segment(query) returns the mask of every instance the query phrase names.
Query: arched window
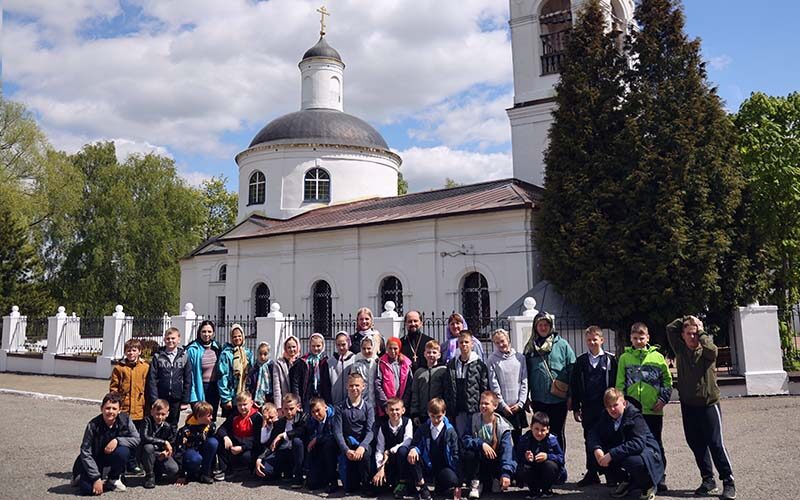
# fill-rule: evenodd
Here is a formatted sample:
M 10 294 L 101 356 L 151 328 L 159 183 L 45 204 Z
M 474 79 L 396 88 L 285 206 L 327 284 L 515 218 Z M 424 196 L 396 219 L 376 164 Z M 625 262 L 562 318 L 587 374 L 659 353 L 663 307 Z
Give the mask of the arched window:
M 340 79 L 334 76 L 330 78 L 330 94 L 332 102 L 341 103 L 341 84 Z
M 268 315 L 270 308 L 270 291 L 266 284 L 260 282 L 255 288 L 253 301 L 254 307 L 253 311 L 255 317 L 265 317 Z
M 312 292 L 312 318 L 313 330 L 327 336 L 331 336 L 332 312 L 332 295 L 330 286 L 325 280 L 320 280 L 313 285 Z
M 473 272 L 465 277 L 461 290 L 461 295 L 462 313 L 470 328 L 476 333 L 483 327 L 489 324 L 491 317 L 491 312 L 488 283 L 485 277 L 480 272 Z
M 394 276 L 388 276 L 382 280 L 379 293 L 380 298 L 379 311 L 382 311 L 384 306 L 387 301 L 393 301 L 396 306 L 396 311 L 399 315 L 403 315 L 403 292 L 401 280 Z
M 321 168 L 314 168 L 306 172 L 304 179 L 304 201 L 309 202 L 325 202 L 330 201 L 330 176 L 328 172 Z
M 227 266 L 228 265 L 224 264 L 219 268 L 218 277 L 218 281 L 223 282 L 225 282 L 227 278 Z
M 249 178 L 249 186 L 248 205 L 261 204 L 265 203 L 266 180 L 264 174 L 259 171 L 254 171 Z
M 541 31 L 540 36 L 542 44 L 541 75 L 555 74 L 559 73 L 565 54 L 568 37 L 572 26 L 571 0 L 547 0 L 543 5 L 540 12 L 539 21 Z

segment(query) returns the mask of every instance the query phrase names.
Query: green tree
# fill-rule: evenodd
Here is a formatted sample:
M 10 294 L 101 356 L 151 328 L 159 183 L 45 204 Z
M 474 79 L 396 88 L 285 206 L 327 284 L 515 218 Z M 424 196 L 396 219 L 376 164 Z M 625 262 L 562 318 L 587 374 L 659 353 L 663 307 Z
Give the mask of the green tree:
M 408 182 L 404 178 L 403 174 L 400 172 L 398 172 L 397 189 L 397 195 L 404 195 L 408 193 Z
M 462 184 L 457 182 L 453 179 L 446 177 L 444 185 L 444 188 L 453 188 L 461 186 Z
M 619 153 L 624 148 L 619 139 L 625 123 L 621 104 L 625 89 L 623 79 L 626 62 L 617 47 L 618 40 L 614 34 L 607 34 L 605 17 L 598 0 L 593 0 L 585 4 L 570 35 L 560 81 L 556 88 L 556 108 L 545 155 L 546 173 L 541 209 L 537 214 L 537 245 L 541 251 L 544 275 L 573 302 L 584 306 L 589 317 L 599 322 L 616 321 L 613 313 L 627 294 L 618 276 L 622 247 L 617 226 L 627 216 L 621 202 L 624 197 L 624 181 L 629 171 L 629 165 L 620 161 Z
M 772 97 L 759 92 L 751 95 L 741 106 L 735 118 L 739 133 L 740 152 L 750 198 L 752 221 L 756 237 L 763 243 L 763 254 L 768 270 L 770 292 L 768 299 L 779 307 L 784 321 L 788 319 L 789 308 L 800 301 L 800 135 L 800 93 L 794 92 L 785 97 Z
M 238 194 L 227 190 L 225 186 L 227 182 L 227 177 L 221 176 L 202 181 L 200 189 L 200 193 L 202 197 L 205 214 L 205 219 L 202 232 L 205 240 L 218 235 L 235 225 L 238 206 Z

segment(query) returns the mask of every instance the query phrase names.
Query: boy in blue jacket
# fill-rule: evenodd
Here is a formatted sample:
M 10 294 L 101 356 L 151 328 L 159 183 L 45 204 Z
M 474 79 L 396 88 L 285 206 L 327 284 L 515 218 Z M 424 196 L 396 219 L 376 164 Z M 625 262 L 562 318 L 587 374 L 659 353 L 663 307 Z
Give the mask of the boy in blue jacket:
M 428 411 L 429 419 L 416 430 L 408 456 L 420 500 L 429 500 L 433 497 L 427 483 L 434 481 L 436 494 L 444 494 L 452 497 L 456 488 L 460 489 L 461 482 L 458 475 L 460 459 L 459 441 L 458 434 L 445 415 L 447 407 L 444 401 L 440 398 L 434 398 L 428 404 Z
M 306 432 L 308 439 L 306 447 L 307 452 L 308 472 L 308 489 L 316 490 L 327 487 L 328 494 L 335 493 L 338 489 L 338 480 L 336 474 L 336 464 L 339 451 L 334 429 L 335 408 L 327 405 L 322 398 L 313 398 L 309 401 L 311 417 L 308 422 Z
M 516 453 L 518 464 L 518 479 L 520 483 L 528 486 L 532 497 L 549 497 L 553 495 L 552 486 L 556 484 L 563 484 L 567 478 L 564 454 L 556 436 L 550 434 L 550 418 L 545 412 L 535 412 L 532 416 L 530 431 L 521 437 Z
M 510 481 L 516 470 L 516 464 L 513 457 L 512 425 L 496 412 L 499 402 L 498 396 L 493 391 L 485 391 L 480 395 L 479 408 L 479 413 L 473 415 L 469 428 L 463 438 L 464 451 L 463 456 L 464 479 L 470 481 L 469 499 L 475 499 L 480 498 L 481 482 L 483 482 L 485 492 L 491 484 L 492 478 L 499 478 L 499 489 L 506 491 L 510 485 Z

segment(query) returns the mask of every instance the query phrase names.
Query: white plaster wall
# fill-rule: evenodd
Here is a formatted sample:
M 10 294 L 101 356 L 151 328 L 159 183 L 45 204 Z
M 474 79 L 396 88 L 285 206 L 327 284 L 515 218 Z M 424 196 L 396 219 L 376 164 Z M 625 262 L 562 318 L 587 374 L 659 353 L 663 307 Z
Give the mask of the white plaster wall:
M 361 151 L 356 148 L 304 147 L 292 147 L 259 145 L 241 154 L 237 159 L 239 166 L 239 202 L 237 223 L 243 221 L 253 212 L 273 218 L 286 219 L 317 207 L 377 196 L 395 196 L 397 192 L 397 182 L 399 163 L 395 157 L 383 154 Z M 331 203 L 307 203 L 303 201 L 304 176 L 308 170 L 317 167 L 327 170 L 331 179 Z M 248 205 L 249 178 L 254 170 L 260 170 L 266 177 L 266 199 L 263 205 Z
M 515 178 L 540 186 L 544 185 L 545 168 L 544 153 L 548 143 L 548 133 L 553 120 L 552 113 L 556 106 L 554 101 L 518 108 L 510 108 L 508 112 L 512 128 L 512 146 L 513 174 Z
M 315 58 L 301 62 L 299 66 L 301 71 L 301 109 L 322 108 L 343 110 L 343 73 L 344 65 L 329 59 Z
M 403 284 L 405 309 L 416 308 L 437 312 L 461 309 L 459 290 L 463 278 L 472 271 L 479 271 L 486 277 L 489 285 L 492 312 L 503 309 L 530 289 L 536 280 L 530 229 L 530 209 L 517 210 L 318 232 L 227 242 L 228 255 L 197 258 L 182 262 L 181 302 L 194 302 L 197 314 L 206 314 L 200 304 L 207 304 L 214 312 L 215 304 L 208 304 L 213 285 L 205 281 L 223 258 L 228 264 L 228 279 L 226 284 L 227 306 L 230 315 L 252 314 L 252 294 L 256 285 L 263 281 L 270 289 L 272 301 L 279 301 L 285 314 L 309 314 L 311 310 L 310 296 L 313 283 L 323 278 L 331 285 L 334 312 L 348 314 L 365 305 L 379 312 L 378 288 L 383 277 L 396 275 Z M 462 250 L 466 255 L 442 256 L 442 252 L 451 253 Z

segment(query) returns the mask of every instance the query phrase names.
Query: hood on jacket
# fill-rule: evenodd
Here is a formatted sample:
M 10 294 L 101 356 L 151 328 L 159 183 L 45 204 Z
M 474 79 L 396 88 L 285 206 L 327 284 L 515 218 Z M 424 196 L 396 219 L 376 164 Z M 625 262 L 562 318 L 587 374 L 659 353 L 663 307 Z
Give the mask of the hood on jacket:
M 505 432 L 510 432 L 513 430 L 513 426 L 501 415 L 499 413 L 495 413 L 496 418 L 497 432 L 498 437 L 502 437 Z M 478 411 L 472 415 L 472 419 L 471 426 L 473 433 L 483 425 L 482 416 Z
M 466 364 L 469 364 L 474 362 L 480 359 L 479 355 L 474 351 L 471 351 L 467 360 Z M 461 352 L 460 354 L 460 350 L 458 356 L 450 359 L 453 359 L 457 362 L 461 361 L 460 360 Z
M 487 365 L 488 364 L 495 360 L 499 361 L 502 360 L 509 359 L 513 357 L 517 354 L 516 350 L 512 347 L 508 353 L 503 353 L 497 350 L 495 350 L 490 354 Z

